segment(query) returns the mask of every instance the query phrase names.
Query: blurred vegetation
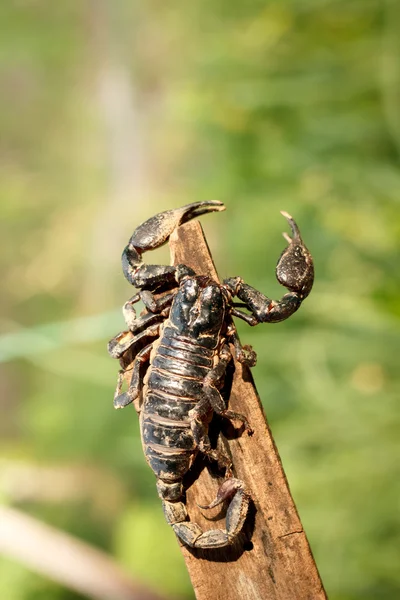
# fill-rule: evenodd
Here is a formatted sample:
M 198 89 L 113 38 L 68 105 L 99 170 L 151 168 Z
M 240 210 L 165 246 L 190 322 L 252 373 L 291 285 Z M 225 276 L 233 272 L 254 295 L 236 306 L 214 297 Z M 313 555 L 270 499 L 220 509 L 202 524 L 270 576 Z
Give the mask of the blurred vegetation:
M 197 200 L 217 198 L 227 203 L 227 212 L 202 219 L 221 276 L 237 275 L 277 299 L 282 293 L 272 273 L 283 246 L 281 208 L 293 213 L 316 260 L 316 287 L 298 314 L 283 324 L 249 329 L 239 322 L 241 338 L 254 346 L 260 358 L 254 374 L 312 550 L 331 600 L 392 600 L 400 595 L 399 544 L 399 352 L 400 310 L 398 261 L 400 240 L 400 4 L 394 0 L 312 0 L 148 2 L 5 0 L 0 4 L 1 39 L 0 46 L 0 184 L 2 309 L 1 366 L 1 460 L 0 491 L 2 500 L 105 549 L 149 585 L 186 599 L 193 595 L 175 539 L 163 518 L 152 475 L 142 457 L 135 414 L 111 411 L 117 364 L 106 355 L 105 343 L 124 326 L 119 307 L 133 293 L 121 275 L 119 255 L 135 225 L 155 212 Z M 9 600 L 65 600 L 79 597 L 8 560 L 0 559 L 0 596 Z M 158 251 L 159 260 L 168 260 L 167 251 Z

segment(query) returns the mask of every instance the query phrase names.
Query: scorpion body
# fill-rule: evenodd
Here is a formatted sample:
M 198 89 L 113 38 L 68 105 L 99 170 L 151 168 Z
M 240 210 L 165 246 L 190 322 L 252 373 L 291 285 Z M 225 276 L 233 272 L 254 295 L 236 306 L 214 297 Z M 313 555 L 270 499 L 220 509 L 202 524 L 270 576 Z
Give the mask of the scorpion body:
M 189 336 L 182 335 L 172 324 L 165 327 L 159 345 L 150 361 L 147 384 L 144 389 L 141 419 L 141 427 L 144 453 L 156 476 L 167 485 L 171 482 L 179 482 L 190 466 L 196 445 L 190 422 L 190 411 L 194 409 L 202 392 L 203 381 L 212 368 L 213 362 L 214 348 L 208 348 Z M 219 339 L 215 335 L 213 341 L 217 345 Z
M 120 360 L 122 366 L 113 403 L 116 408 L 121 408 L 133 402 L 139 412 L 143 448 L 146 459 L 156 476 L 158 493 L 163 502 L 164 514 L 177 535 L 187 546 L 199 548 L 216 548 L 231 544 L 241 529 L 246 518 L 250 495 L 243 482 L 234 477 L 229 457 L 219 449 L 212 449 L 208 435 L 208 425 L 214 412 L 230 419 L 241 421 L 248 433 L 253 433 L 244 415 L 228 410 L 220 393 L 226 369 L 232 358 L 229 344 L 233 344 L 237 360 L 250 366 L 255 364 L 256 356 L 250 347 L 240 345 L 231 316 L 242 318 L 252 326 L 262 322 L 276 322 L 291 316 L 311 290 L 313 271 L 312 259 L 301 239 L 297 226 L 291 217 L 285 213 L 295 235 L 277 265 L 277 279 L 290 290 L 279 302 L 274 302 L 238 278 L 227 279 L 221 284 L 207 277 L 197 275 L 187 266 L 144 265 L 141 258 L 142 252 L 162 245 L 178 225 L 202 213 L 226 208 L 220 202 L 197 203 L 156 215 L 137 228 L 123 254 L 123 267 L 126 278 L 141 291 L 128 301 L 123 309 L 128 328 L 109 342 L 109 353 Z M 214 529 L 204 532 L 197 524 L 190 522 L 183 499 L 184 491 L 183 480 L 199 450 L 226 469 L 225 480 L 219 488 L 216 499 L 204 508 L 211 508 L 230 498 L 226 518 L 226 529 Z M 236 295 L 251 313 L 238 311 L 231 300 Z M 133 305 L 140 299 L 145 303 L 145 312 L 137 318 Z M 125 374 L 131 371 L 128 391 L 121 392 Z

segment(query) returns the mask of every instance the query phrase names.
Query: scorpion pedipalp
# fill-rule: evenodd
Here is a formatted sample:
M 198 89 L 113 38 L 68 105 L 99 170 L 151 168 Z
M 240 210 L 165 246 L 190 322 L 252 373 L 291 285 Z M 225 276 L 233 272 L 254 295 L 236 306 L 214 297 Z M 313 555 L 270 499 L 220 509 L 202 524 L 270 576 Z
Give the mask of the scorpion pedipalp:
M 293 236 L 291 239 L 287 234 L 283 234 L 284 238 L 288 241 L 289 245 L 282 253 L 276 268 L 276 276 L 279 283 L 298 295 L 301 300 L 305 299 L 311 291 L 314 279 L 314 270 L 312 258 L 301 237 L 300 231 L 294 219 L 285 211 L 280 212 L 287 219 L 292 231 Z
M 251 315 L 232 308 L 232 315 L 241 318 L 251 325 L 268 322 L 272 323 L 282 321 L 291 316 L 300 306 L 302 302 L 310 293 L 314 279 L 314 269 L 312 257 L 301 237 L 300 231 L 294 219 L 283 210 L 281 213 L 287 220 L 291 228 L 293 237 L 283 234 L 289 245 L 282 253 L 278 261 L 276 269 L 276 275 L 278 282 L 290 291 L 278 301 L 272 300 L 256 289 L 245 283 L 239 277 L 227 279 L 224 283 L 232 294 L 237 296 L 244 304 L 245 308 L 250 309 Z
M 204 201 L 186 205 L 178 209 L 174 209 L 162 212 L 150 218 L 136 228 L 130 239 L 129 245 L 132 245 L 136 250 L 147 251 L 160 247 L 167 241 L 173 231 L 180 225 L 208 212 L 222 211 L 226 208 L 222 202 L 218 201 Z
M 142 254 L 147 251 L 155 249 L 165 244 L 174 230 L 180 225 L 208 212 L 222 211 L 226 208 L 222 202 L 214 200 L 193 203 L 180 208 L 162 212 L 150 218 L 136 228 L 122 254 L 122 263 L 124 275 L 132 285 L 138 288 L 155 289 L 161 284 L 177 282 L 176 275 L 178 270 L 178 280 L 186 275 L 194 275 L 193 271 L 187 267 L 182 270 L 183 266 L 145 265 L 142 260 Z

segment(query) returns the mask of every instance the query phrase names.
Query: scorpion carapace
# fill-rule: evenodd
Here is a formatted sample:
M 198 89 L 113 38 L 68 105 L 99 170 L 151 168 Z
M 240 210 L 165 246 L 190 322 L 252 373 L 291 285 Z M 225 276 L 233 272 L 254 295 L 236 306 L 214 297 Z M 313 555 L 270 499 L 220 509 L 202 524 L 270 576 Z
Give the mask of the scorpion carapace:
M 178 226 L 204 213 L 224 210 L 226 206 L 217 201 L 195 203 L 158 214 L 140 225 L 134 232 L 122 255 L 123 272 L 128 281 L 139 290 L 122 308 L 128 329 L 109 341 L 109 353 L 122 363 L 114 399 L 114 408 L 122 408 L 133 402 L 139 413 L 142 442 L 145 456 L 157 478 L 157 487 L 167 521 L 186 545 L 197 548 L 217 548 L 231 544 L 241 529 L 246 519 L 250 496 L 244 482 L 234 477 L 230 459 L 221 449 L 212 447 L 208 435 L 208 425 L 214 412 L 229 419 L 241 421 L 249 434 L 253 432 L 245 416 L 228 409 L 220 393 L 227 367 L 232 359 L 231 344 L 238 361 L 254 367 L 256 356 L 250 346 L 241 346 L 231 317 L 239 317 L 253 326 L 263 322 L 279 322 L 293 314 L 311 290 L 314 274 L 312 258 L 301 238 L 298 227 L 290 215 L 282 211 L 291 228 L 293 237 L 283 234 L 289 244 L 280 257 L 276 270 L 277 280 L 290 291 L 278 301 L 272 300 L 237 277 L 224 280 L 222 284 L 207 277 L 197 275 L 190 267 L 180 264 L 176 266 L 147 265 L 142 262 L 142 253 L 163 245 Z M 214 501 L 202 508 L 212 508 L 230 498 L 226 518 L 226 529 L 215 529 L 203 532 L 197 524 L 190 522 L 184 502 L 183 478 L 190 468 L 199 451 L 225 468 L 225 478 Z M 144 310 L 138 318 L 133 305 L 141 299 L 144 305 Z M 128 370 L 130 382 L 127 391 L 122 392 L 123 381 Z M 240 306 L 249 312 L 238 310 L 233 301 L 234 296 L 240 300 Z

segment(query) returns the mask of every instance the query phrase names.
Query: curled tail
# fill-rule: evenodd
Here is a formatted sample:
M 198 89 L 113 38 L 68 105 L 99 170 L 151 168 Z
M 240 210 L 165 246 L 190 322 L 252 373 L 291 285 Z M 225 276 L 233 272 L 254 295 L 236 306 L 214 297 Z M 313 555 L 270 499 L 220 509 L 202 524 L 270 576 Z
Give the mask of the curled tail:
M 221 503 L 228 498 L 232 498 L 226 514 L 226 529 L 214 529 L 203 532 L 201 528 L 195 523 L 190 522 L 186 508 L 183 502 L 179 501 L 175 502 L 163 499 L 163 508 L 166 519 L 182 542 L 190 547 L 208 549 L 225 547 L 233 543 L 236 537 L 242 528 L 247 514 L 250 499 L 250 495 L 246 490 L 244 484 L 241 480 L 233 478 L 228 478 L 220 487 L 216 498 L 210 505 L 200 507 L 206 509 L 214 507 Z

